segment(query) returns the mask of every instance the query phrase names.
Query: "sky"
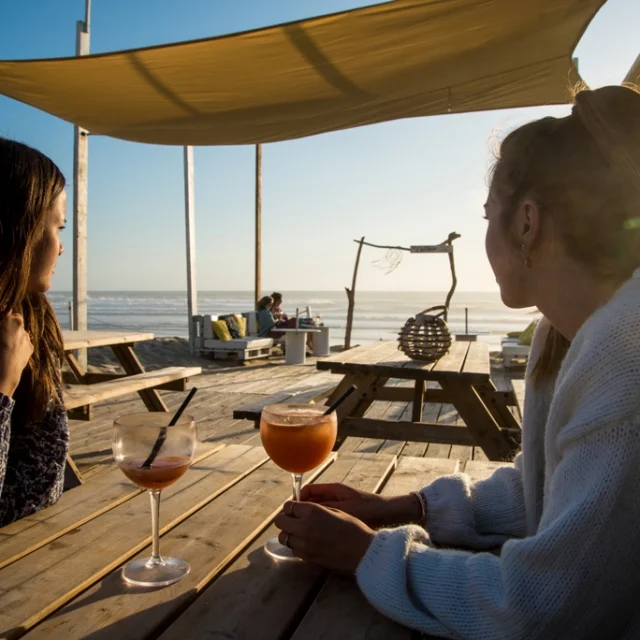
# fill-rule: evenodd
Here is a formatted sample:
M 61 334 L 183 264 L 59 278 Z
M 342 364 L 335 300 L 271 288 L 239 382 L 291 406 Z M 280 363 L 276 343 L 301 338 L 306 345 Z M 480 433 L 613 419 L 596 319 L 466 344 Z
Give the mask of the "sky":
M 265 290 L 301 291 L 338 290 L 350 284 L 356 250 L 353 239 L 364 237 L 375 244 L 437 244 L 454 230 L 463 236 L 454 243 L 459 291 L 497 291 L 484 251 L 486 179 L 496 138 L 524 122 L 548 115 L 566 115 L 570 107 L 537 108 L 408 119 L 263 146 L 263 282 Z M 145 145 L 98 137 L 89 141 L 88 272 L 89 290 L 182 290 L 186 288 L 182 148 Z M 97 53 L 209 37 L 376 3 L 354 0 L 92 0 L 91 53 Z M 197 281 L 199 290 L 252 290 L 253 284 L 255 153 L 253 146 L 195 148 L 195 202 L 197 245 Z M 0 0 L 0 60 L 70 56 L 75 54 L 75 22 L 84 18 L 84 0 Z M 639 0 L 607 0 L 576 49 L 581 75 L 592 88 L 621 82 L 639 52 L 637 26 L 640 22 Z M 60 167 L 71 184 L 73 163 L 73 125 L 0 95 L 0 134 L 30 144 L 50 156 Z M 364 249 L 358 280 L 360 290 L 436 291 L 449 289 L 449 265 L 445 255 L 407 255 L 390 275 L 375 262 L 385 258 L 384 250 Z M 61 236 L 68 249 L 56 269 L 53 290 L 70 291 L 72 270 L 71 195 L 69 188 L 68 226 Z

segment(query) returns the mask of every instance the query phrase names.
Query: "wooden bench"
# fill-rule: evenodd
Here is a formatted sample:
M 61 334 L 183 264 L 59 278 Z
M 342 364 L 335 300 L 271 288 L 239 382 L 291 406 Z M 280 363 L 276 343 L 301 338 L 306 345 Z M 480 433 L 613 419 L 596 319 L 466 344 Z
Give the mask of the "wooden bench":
M 90 419 L 89 409 L 93 404 L 138 392 L 153 389 L 184 391 L 189 378 L 199 375 L 201 371 L 201 367 L 168 367 L 158 370 L 145 372 L 133 375 L 104 375 L 101 382 L 96 382 L 92 384 L 71 384 L 64 390 L 64 397 L 65 407 L 73 418 L 86 420 Z
M 300 403 L 317 403 L 327 398 L 335 388 L 338 381 L 325 373 L 312 375 L 300 381 L 294 385 L 284 390 L 268 396 L 256 402 L 234 410 L 233 415 L 234 419 L 245 419 L 254 421 L 255 428 L 259 428 L 261 413 L 265 406 L 275 404 L 291 402 Z

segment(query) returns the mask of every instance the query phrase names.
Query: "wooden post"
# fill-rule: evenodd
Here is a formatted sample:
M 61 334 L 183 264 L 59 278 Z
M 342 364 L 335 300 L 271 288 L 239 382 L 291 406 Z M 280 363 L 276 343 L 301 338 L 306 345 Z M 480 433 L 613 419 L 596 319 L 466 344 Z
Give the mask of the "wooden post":
M 359 242 L 357 254 L 354 269 L 351 289 L 345 287 L 348 299 L 348 309 L 345 336 L 344 350 L 347 350 L 351 348 L 351 337 L 353 322 L 355 299 L 355 293 L 357 274 L 362 250 L 365 237 L 363 236 Z
M 457 285 L 457 278 L 455 268 L 453 249 L 453 241 L 461 237 L 458 233 L 453 232 L 449 234 L 447 241 L 444 242 L 450 246 L 450 250 L 448 253 L 452 278 L 452 284 L 446 298 L 445 305 L 446 309 L 445 314 L 445 321 L 448 321 L 448 317 L 449 305 Z
M 256 173 L 255 196 L 255 288 L 255 300 L 256 306 L 261 296 L 261 220 L 262 198 L 262 149 L 261 144 L 257 144 L 255 149 L 256 153 Z
M 198 314 L 197 296 L 196 263 L 195 222 L 194 197 L 194 155 L 192 146 L 184 146 L 184 176 L 185 198 L 185 214 L 187 277 L 188 319 L 190 352 L 193 354 L 195 350 L 195 327 L 193 317 Z
M 73 192 L 73 286 L 74 330 L 87 330 L 87 211 L 88 191 L 88 132 L 84 129 L 74 126 L 74 169 Z M 77 21 L 76 30 L 76 56 L 89 55 L 90 34 L 89 29 L 91 0 L 85 0 L 85 21 Z M 77 352 L 77 358 L 83 370 L 87 369 L 87 352 L 85 348 Z
M 69 330 L 74 330 L 74 311 L 73 302 L 69 301 L 68 305 L 69 317 Z

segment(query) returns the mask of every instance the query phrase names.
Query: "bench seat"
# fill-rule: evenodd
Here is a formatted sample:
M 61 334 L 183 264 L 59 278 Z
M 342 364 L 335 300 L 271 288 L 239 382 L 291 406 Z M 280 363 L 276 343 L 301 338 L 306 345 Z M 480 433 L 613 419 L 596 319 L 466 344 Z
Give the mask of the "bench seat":
M 291 402 L 300 403 L 311 403 L 324 401 L 336 387 L 338 380 L 328 378 L 326 373 L 318 373 L 305 379 L 286 389 L 265 397 L 258 401 L 234 410 L 233 415 L 234 419 L 245 419 L 254 421 L 254 426 L 258 429 L 262 410 L 269 405 Z
M 180 383 L 201 373 L 201 367 L 169 367 L 134 375 L 120 377 L 93 384 L 76 384 L 68 385 L 64 392 L 64 403 L 67 410 L 79 408 L 148 389 L 161 388 L 172 388 L 177 390 L 176 382 Z

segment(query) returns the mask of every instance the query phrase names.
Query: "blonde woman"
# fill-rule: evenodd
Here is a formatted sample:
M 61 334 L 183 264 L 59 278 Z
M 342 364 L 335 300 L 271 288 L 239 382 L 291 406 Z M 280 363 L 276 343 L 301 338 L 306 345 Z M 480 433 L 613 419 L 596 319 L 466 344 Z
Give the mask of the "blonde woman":
M 304 503 L 287 503 L 275 522 L 282 530 L 280 539 L 306 561 L 337 571 L 354 572 L 361 590 L 376 608 L 399 623 L 439 637 L 471 640 L 640 639 L 640 540 L 640 95 L 626 87 L 607 87 L 578 93 L 572 114 L 564 118 L 545 118 L 522 126 L 505 138 L 495 166 L 485 210 L 487 222 L 486 251 L 505 304 L 513 308 L 537 307 L 544 315 L 534 337 L 526 382 L 522 451 L 512 467 L 499 469 L 488 479 L 473 484 L 464 474 L 444 477 L 412 495 L 389 498 L 358 492 L 342 485 L 311 486 L 303 493 Z

